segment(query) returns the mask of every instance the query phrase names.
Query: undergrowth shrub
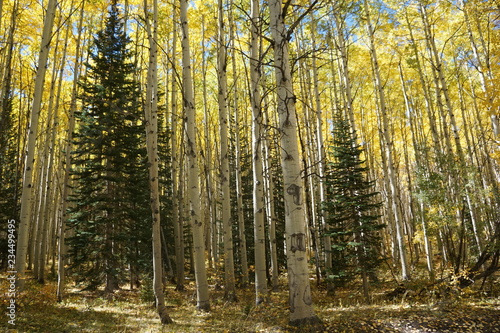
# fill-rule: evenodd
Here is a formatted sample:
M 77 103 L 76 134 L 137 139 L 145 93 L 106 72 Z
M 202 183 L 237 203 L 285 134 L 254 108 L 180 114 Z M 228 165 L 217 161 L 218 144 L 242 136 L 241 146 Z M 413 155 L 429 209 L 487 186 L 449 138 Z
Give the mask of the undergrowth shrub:
M 152 303 L 154 304 L 155 300 L 155 297 L 153 287 L 153 281 L 151 277 L 147 276 L 142 280 L 142 284 L 140 288 L 140 298 L 142 302 L 151 304 Z

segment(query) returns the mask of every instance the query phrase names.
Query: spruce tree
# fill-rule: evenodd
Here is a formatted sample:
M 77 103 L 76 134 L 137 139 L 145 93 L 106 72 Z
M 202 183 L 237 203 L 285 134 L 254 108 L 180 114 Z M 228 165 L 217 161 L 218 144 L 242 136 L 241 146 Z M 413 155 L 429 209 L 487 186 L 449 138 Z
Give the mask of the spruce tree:
M 0 235 L 0 269 L 7 268 L 8 256 L 13 254 L 12 242 L 9 247 L 8 236 L 17 229 L 9 229 L 9 225 L 12 221 L 19 222 L 20 203 L 19 198 L 21 191 L 21 169 L 18 156 L 20 151 L 18 136 L 18 122 L 14 116 L 12 110 L 12 95 L 10 89 L 2 96 L 0 112 L 0 210 L 0 230 L 6 231 Z
M 151 227 L 151 215 L 149 211 L 149 198 L 144 126 L 140 120 L 143 116 L 140 101 L 139 85 L 135 78 L 135 68 L 133 62 L 133 54 L 128 47 L 130 40 L 125 33 L 116 2 L 112 3 L 109 10 L 104 29 L 98 32 L 90 49 L 90 61 L 86 64 L 87 72 L 80 82 L 82 109 L 76 113 L 77 125 L 74 135 L 73 168 L 72 172 L 75 182 L 75 186 L 71 200 L 73 204 L 68 225 L 72 230 L 73 236 L 68 239 L 73 266 L 73 273 L 92 290 L 105 282 L 105 290 L 111 292 L 124 282 L 126 268 L 136 272 L 141 264 L 148 265 L 151 261 L 151 247 L 150 243 Z
M 368 170 L 360 156 L 365 152 L 362 147 L 356 143 L 356 133 L 352 130 L 348 121 L 337 115 L 333 122 L 333 139 L 329 147 L 327 169 L 325 175 L 326 179 L 327 199 L 324 203 L 329 229 L 325 236 L 332 237 L 332 271 L 328 273 L 331 280 L 338 286 L 358 275 L 363 277 L 364 286 L 367 287 L 367 276 L 374 276 L 374 272 L 380 262 L 380 257 L 377 250 L 381 240 L 378 232 L 386 226 L 379 223 L 379 217 L 378 210 L 380 203 L 376 201 L 378 193 L 373 191 L 373 182 L 366 180 L 366 174 Z

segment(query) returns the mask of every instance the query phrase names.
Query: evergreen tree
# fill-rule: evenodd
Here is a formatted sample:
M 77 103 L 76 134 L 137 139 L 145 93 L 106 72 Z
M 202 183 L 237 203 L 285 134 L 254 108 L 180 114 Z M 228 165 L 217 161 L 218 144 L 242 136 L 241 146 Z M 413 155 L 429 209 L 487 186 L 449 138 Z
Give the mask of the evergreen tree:
M 97 33 L 90 51 L 90 62 L 86 63 L 87 75 L 80 81 L 82 109 L 76 113 L 77 125 L 74 136 L 73 171 L 75 186 L 71 200 L 73 204 L 68 225 L 73 231 L 73 236 L 68 239 L 74 274 L 91 289 L 105 283 L 107 291 L 114 291 L 125 279 L 125 270 L 130 269 L 135 272 L 141 264 L 150 267 L 151 249 L 150 239 L 151 231 L 151 215 L 149 211 L 149 198 L 144 127 L 140 120 L 143 116 L 140 104 L 139 84 L 134 79 L 135 69 L 132 62 L 133 54 L 128 47 L 130 40 L 126 35 L 115 1 L 110 7 L 104 30 Z
M 328 152 L 329 161 L 326 172 L 327 201 L 323 203 L 326 209 L 329 229 L 325 236 L 332 237 L 332 271 L 328 274 L 337 286 L 359 274 L 363 277 L 364 286 L 367 275 L 374 276 L 374 271 L 381 261 L 377 249 L 381 241 L 379 231 L 386 226 L 378 222 L 378 209 L 381 204 L 375 201 L 378 193 L 372 191 L 373 182 L 366 180 L 366 173 L 368 168 L 363 166 L 364 161 L 360 159 L 364 149 L 356 141 L 356 133 L 352 131 L 348 121 L 337 115 L 333 123 L 333 139 Z
M 10 90 L 3 96 L 0 112 L 0 208 L 0 229 L 6 232 L 0 233 L 0 268 L 7 267 L 7 259 L 9 254 L 12 254 L 12 247 L 8 246 L 8 231 L 16 231 L 8 229 L 8 221 L 19 221 L 19 216 L 20 206 L 19 195 L 21 192 L 21 171 L 19 155 L 19 143 L 17 136 L 18 121 L 13 117 L 12 108 L 12 98 Z

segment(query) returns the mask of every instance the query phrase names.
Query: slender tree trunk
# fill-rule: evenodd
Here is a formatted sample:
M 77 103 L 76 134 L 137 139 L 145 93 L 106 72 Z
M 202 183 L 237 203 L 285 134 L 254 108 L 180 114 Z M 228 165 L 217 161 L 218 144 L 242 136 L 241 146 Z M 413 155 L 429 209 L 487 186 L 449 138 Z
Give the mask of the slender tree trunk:
M 29 241 L 29 231 L 30 227 L 32 198 L 35 187 L 33 183 L 33 173 L 35 157 L 35 145 L 38 132 L 38 127 L 45 76 L 54 19 L 56 11 L 56 6 L 57 0 L 49 0 L 45 17 L 35 82 L 35 88 L 28 132 L 28 143 L 25 154 L 25 166 L 23 178 L 23 185 L 21 197 L 21 210 L 16 259 L 17 285 L 20 291 L 23 291 L 25 273 L 26 257 Z
M 419 79 L 421 84 L 427 112 L 427 116 L 429 120 L 429 125 L 432 136 L 434 149 L 437 155 L 441 154 L 442 148 L 436 123 L 435 112 L 433 105 L 431 101 L 430 93 L 428 85 L 426 82 L 420 59 L 420 53 L 418 49 L 417 43 L 413 35 L 413 29 L 406 11 L 406 20 L 414 55 L 416 68 L 418 73 Z
M 382 127 L 383 140 L 388 173 L 390 194 L 392 197 L 392 212 L 394 215 L 401 267 L 401 272 L 403 280 L 409 280 L 409 275 L 406 250 L 406 245 L 404 237 L 403 222 L 403 218 L 399 202 L 400 198 L 393 158 L 393 147 L 387 112 L 388 112 L 385 100 L 385 93 L 383 88 L 383 84 L 381 80 L 376 51 L 375 49 L 374 30 L 371 22 L 370 13 L 367 0 L 364 0 L 364 9 L 366 18 L 367 30 L 370 43 L 370 51 L 374 75 L 376 92 L 378 97 Z
M 208 223 L 205 227 L 206 233 L 206 246 L 208 253 L 209 266 L 214 267 L 215 271 L 219 268 L 216 264 L 218 260 L 217 244 L 214 239 L 216 220 L 216 203 L 215 192 L 213 188 L 213 179 L 212 174 L 213 170 L 212 161 L 212 151 L 210 139 L 211 136 L 209 131 L 210 125 L 209 105 L 207 87 L 207 68 L 206 64 L 207 54 L 205 44 L 205 31 L 205 15 L 202 15 L 202 37 L 201 41 L 202 53 L 202 64 L 201 64 L 203 80 L 202 87 L 203 99 L 204 121 L 205 157 L 204 168 L 206 195 L 205 223 Z
M 406 83 L 403 73 L 402 67 L 400 62 L 399 68 L 402 90 L 405 102 L 406 111 L 408 115 L 410 123 L 411 129 L 412 138 L 415 154 L 415 160 L 418 166 L 427 159 L 420 159 L 417 150 L 418 145 L 417 142 L 414 123 L 416 118 L 412 111 L 413 110 L 412 106 L 410 102 L 410 96 L 407 90 Z M 420 203 L 420 217 L 422 226 L 422 230 L 424 239 L 424 250 L 425 248 L 427 266 L 429 273 L 430 281 L 434 281 L 434 268 L 431 244 L 430 241 L 427 228 L 427 222 L 425 214 L 425 209 L 423 201 L 419 199 Z
M 41 224 L 39 235 L 42 240 L 35 245 L 39 247 L 38 262 L 34 264 L 37 268 L 35 272 L 38 282 L 43 284 L 45 281 L 45 264 L 50 218 L 50 209 L 54 202 L 50 200 L 51 186 L 53 182 L 53 170 L 56 128 L 58 121 L 58 103 L 53 104 L 55 99 L 59 100 L 61 83 L 59 82 L 59 88 L 56 94 L 55 90 L 58 71 L 56 67 L 57 62 L 54 62 L 53 73 L 53 77 L 48 107 L 49 112 L 46 137 L 44 147 L 44 171 L 42 175 L 41 187 L 42 186 L 40 201 L 41 208 L 39 213 L 39 217 Z M 67 44 L 67 39 L 68 35 L 66 32 L 66 41 L 61 64 L 65 63 Z M 58 52 L 58 42 L 56 42 L 55 51 Z
M 178 132 L 177 128 L 181 118 L 178 116 L 177 105 L 177 96 L 178 84 L 176 77 L 175 62 L 172 62 L 171 95 L 171 111 L 172 115 L 171 128 L 171 157 L 172 197 L 172 221 L 174 228 L 174 236 L 176 264 L 176 290 L 180 291 L 184 290 L 184 282 L 185 278 L 184 269 L 184 252 L 183 221 L 179 213 L 179 203 L 183 201 L 180 195 L 180 183 L 178 177 L 178 173 L 182 164 L 179 160 L 179 156 L 177 140 Z M 172 17 L 173 25 L 172 50 L 175 58 L 177 43 L 177 11 L 174 4 Z
M 147 74 L 147 85 L 146 90 L 145 113 L 146 142 L 148 157 L 149 178 L 150 192 L 150 200 L 152 215 L 152 238 L 153 260 L 153 286 L 156 302 L 156 308 L 162 324 L 168 324 L 173 322 L 168 313 L 165 303 L 163 288 L 163 281 L 161 230 L 159 180 L 158 172 L 159 167 L 158 150 L 158 91 L 157 56 L 157 45 L 158 7 L 157 1 L 153 0 L 152 27 L 150 21 L 150 11 L 147 0 L 144 0 L 144 6 L 146 22 L 146 27 L 149 43 L 149 64 Z
M 72 141 L 75 124 L 75 118 L 74 114 L 76 110 L 77 92 L 77 84 L 80 73 L 80 54 L 81 38 L 85 4 L 85 1 L 82 1 L 81 5 L 76 42 L 75 65 L 73 77 L 73 82 L 70 106 L 68 117 L 68 128 L 66 136 L 66 142 L 64 152 L 64 178 L 62 186 L 62 209 L 61 219 L 59 223 L 59 228 L 58 233 L 59 237 L 58 250 L 58 273 L 57 296 L 58 301 L 61 302 L 64 296 L 65 282 L 65 265 L 66 261 L 65 257 L 67 251 L 65 241 L 67 214 L 67 207 L 70 188 L 70 177 L 71 159 Z
M 235 24 L 231 9 L 230 14 L 230 38 L 232 42 L 232 65 L 234 98 L 235 136 L 235 157 L 236 189 L 237 213 L 239 236 L 239 252 L 241 267 L 241 271 L 242 277 L 241 282 L 242 286 L 248 285 L 249 281 L 246 234 L 245 229 L 245 223 L 243 201 L 243 189 L 241 163 L 241 149 L 240 126 L 240 113 L 238 99 L 239 90 L 237 69 L 236 67 Z M 231 0 L 231 8 L 233 8 L 233 0 Z
M 63 70 L 66 63 L 66 59 L 68 44 L 69 32 L 69 28 L 65 30 L 64 46 L 61 61 L 59 65 L 59 69 L 57 69 L 56 62 L 54 62 L 53 73 L 53 80 L 48 108 L 49 114 L 53 114 L 53 121 L 47 132 L 46 151 L 47 160 L 45 180 L 43 185 L 45 193 L 42 197 L 44 201 L 44 213 L 40 214 L 44 224 L 42 231 L 42 241 L 40 244 L 40 254 L 38 266 L 38 281 L 44 284 L 45 274 L 45 261 L 49 254 L 47 244 L 49 241 L 49 233 L 52 229 L 52 211 L 55 210 L 54 204 L 58 201 L 53 198 L 54 191 L 53 190 L 56 178 L 53 174 L 54 166 L 54 158 L 56 154 L 56 136 L 59 119 L 59 108 L 61 97 L 61 93 L 63 77 Z M 55 53 L 58 49 L 56 41 Z M 73 1 L 70 6 L 73 7 Z M 54 94 L 54 92 L 57 86 L 57 90 Z M 49 120 L 52 118 L 49 115 Z
M 224 256 L 225 298 L 232 301 L 236 300 L 235 287 L 234 262 L 233 245 L 231 207 L 230 184 L 228 132 L 227 82 L 227 50 L 225 34 L 225 22 L 223 12 L 223 0 L 218 0 L 218 47 L 217 51 L 218 93 L 220 139 L 220 165 L 219 169 L 222 192 L 222 215 Z
M 461 208 L 463 199 L 460 193 L 464 187 L 466 200 L 470 203 L 470 197 L 467 186 L 464 186 L 463 179 L 464 179 L 463 170 L 466 166 L 466 163 L 460 141 L 459 129 L 456 123 L 456 119 L 449 92 L 448 84 L 445 78 L 443 66 L 444 64 L 440 57 L 432 30 L 427 11 L 426 5 L 421 1 L 419 1 L 419 9 L 424 28 L 431 64 L 434 76 L 434 81 L 436 93 L 436 97 L 438 102 L 438 107 L 442 114 L 442 125 L 448 154 L 453 155 L 453 151 L 448 126 L 450 125 L 455 145 L 456 154 L 460 162 L 458 170 L 459 174 L 453 172 L 449 174 L 450 195 L 456 206 L 456 212 L 457 224 L 463 224 L 464 216 Z M 470 207 L 473 215 L 475 207 Z M 446 114 L 449 118 L 449 124 L 446 118 Z M 444 98 L 444 106 L 441 98 Z M 445 108 L 447 112 L 445 115 L 444 110 Z
M 281 0 L 273 0 L 269 2 L 270 14 L 270 23 L 274 46 L 274 61 L 277 90 L 280 139 L 282 154 L 281 163 L 283 170 L 283 178 L 285 210 L 285 233 L 287 253 L 287 261 L 289 289 L 290 324 L 302 327 L 307 327 L 311 330 L 322 328 L 322 322 L 314 313 L 312 302 L 306 253 L 306 223 L 304 215 L 304 205 L 303 190 L 301 182 L 300 157 L 298 146 L 295 96 L 293 92 L 291 72 L 289 57 L 289 32 L 285 27 L 283 8 Z
M 353 131 L 356 131 L 356 125 L 354 117 L 352 86 L 349 73 L 348 60 L 348 52 L 346 44 L 346 37 L 344 32 L 345 26 L 345 19 L 341 17 L 341 8 L 335 8 L 332 12 L 334 21 L 337 28 L 337 41 L 336 46 L 340 57 L 339 62 L 340 66 L 339 67 L 341 87 L 341 91 L 346 111 L 345 111 L 350 121 Z
M 188 160 L 188 186 L 189 194 L 190 214 L 193 236 L 193 251 L 197 292 L 197 308 L 201 310 L 210 310 L 209 294 L 205 263 L 205 250 L 203 232 L 203 223 L 201 219 L 201 209 L 200 205 L 198 153 L 196 138 L 196 130 L 195 123 L 196 111 L 194 102 L 193 85 L 191 70 L 191 60 L 189 42 L 188 20 L 187 16 L 188 0 L 180 0 L 180 15 L 182 35 L 183 95 L 183 101 L 185 113 L 186 139 L 185 147 Z
M 318 67 L 317 66 L 316 56 L 312 56 L 313 83 L 314 91 L 314 109 L 316 116 L 316 135 L 317 145 L 319 189 L 319 201 L 322 206 L 326 199 L 326 190 L 324 182 L 324 173 L 326 161 L 325 152 L 323 133 L 323 114 L 320 96 L 319 87 Z M 332 269 L 331 248 L 331 236 L 323 236 L 324 257 L 325 267 L 327 271 Z M 320 211 L 320 224 L 323 231 L 328 233 L 327 218 L 328 220 L 327 211 L 321 208 Z M 317 23 L 315 17 L 312 17 L 312 43 L 313 51 L 316 51 L 316 36 L 315 32 Z M 328 288 L 332 287 L 330 283 L 328 283 Z
M 271 279 L 271 287 L 273 291 L 278 291 L 279 287 L 279 279 L 278 281 L 279 273 L 277 248 L 276 231 L 276 223 L 274 199 L 274 181 L 271 163 L 271 152 L 270 141 L 267 137 L 271 134 L 268 130 L 264 135 L 263 146 L 263 159 L 265 195 L 266 213 L 268 228 L 269 247 L 270 251 Z M 263 109 L 264 123 L 264 127 L 271 128 L 272 126 L 269 121 L 268 109 L 266 103 Z
M 490 58 L 488 54 L 489 47 L 485 43 L 482 30 L 480 24 L 477 24 L 477 28 L 479 37 L 477 42 L 473 33 L 471 20 L 469 16 L 469 1 L 462 0 L 460 1 L 464 15 L 464 20 L 466 24 L 469 39 L 475 59 L 477 63 L 476 68 L 480 75 L 481 89 L 485 96 L 488 114 L 490 115 L 493 132 L 496 136 L 500 136 L 500 128 L 498 110 L 493 110 L 493 104 L 495 97 L 492 93 L 490 87 L 493 82 L 493 74 L 491 70 Z M 485 54 L 481 57 L 478 44 L 482 46 Z
M 266 301 L 267 297 L 267 287 L 265 245 L 265 234 L 264 215 L 265 211 L 263 185 L 263 170 L 261 157 L 262 131 L 262 111 L 260 87 L 261 69 L 259 40 L 260 32 L 260 12 L 259 0 L 252 0 L 251 7 L 251 47 L 250 66 L 251 88 L 252 126 L 252 158 L 253 180 L 253 198 L 254 220 L 255 274 L 256 305 Z

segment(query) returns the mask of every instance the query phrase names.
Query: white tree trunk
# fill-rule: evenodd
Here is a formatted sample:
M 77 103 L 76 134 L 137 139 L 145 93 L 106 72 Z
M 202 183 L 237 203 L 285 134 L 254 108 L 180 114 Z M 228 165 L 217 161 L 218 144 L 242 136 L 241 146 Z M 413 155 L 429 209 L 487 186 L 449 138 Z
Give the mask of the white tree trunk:
M 38 125 L 41 108 L 41 102 L 43 93 L 43 89 L 51 39 L 53 25 L 56 9 L 57 0 L 49 0 L 45 17 L 36 75 L 32 109 L 30 117 L 27 148 L 25 154 L 25 167 L 23 177 L 23 184 L 21 198 L 21 206 L 20 221 L 16 254 L 16 271 L 18 275 L 17 283 L 19 290 L 23 290 L 25 273 L 26 257 L 29 240 L 29 231 L 31 219 L 31 212 L 32 198 L 35 187 L 33 183 L 33 173 L 35 158 L 35 145 L 38 132 Z
M 161 226 L 159 180 L 158 171 L 159 167 L 158 150 L 158 96 L 157 55 L 157 41 L 158 9 L 157 1 L 153 0 L 153 22 L 152 27 L 150 21 L 150 12 L 147 0 L 144 0 L 144 7 L 146 22 L 146 27 L 149 43 L 149 64 L 147 74 L 147 84 L 146 91 L 145 114 L 146 144 L 147 148 L 150 192 L 150 200 L 152 215 L 152 238 L 153 260 L 153 286 L 156 302 L 156 308 L 162 323 L 166 324 L 173 323 L 168 314 L 163 293 L 163 271 L 161 247 Z
M 314 110 L 316 114 L 316 131 L 318 166 L 319 188 L 319 198 L 321 203 L 325 202 L 326 198 L 326 190 L 324 182 L 324 173 L 326 161 L 323 132 L 323 113 L 320 96 L 319 85 L 318 70 L 316 60 L 316 56 L 312 56 L 313 83 L 314 91 Z M 328 271 L 332 268 L 331 245 L 331 237 L 323 235 L 323 239 L 325 267 Z M 327 224 L 327 211 L 322 209 L 321 212 L 321 226 L 324 232 L 328 232 L 329 228 Z M 312 16 L 312 44 L 313 50 L 316 50 L 315 34 L 316 28 L 316 19 Z M 331 290 L 331 283 L 328 283 L 328 289 Z
M 270 12 L 270 23 L 274 46 L 274 60 L 277 91 L 280 138 L 282 152 L 281 161 L 283 172 L 283 180 L 285 211 L 285 233 L 287 253 L 287 262 L 289 289 L 290 323 L 296 326 L 306 325 L 311 326 L 323 326 L 320 320 L 313 311 L 306 252 L 306 223 L 304 213 L 304 202 L 301 178 L 300 159 L 297 136 L 297 125 L 295 101 L 295 96 L 293 92 L 289 55 L 288 32 L 285 28 L 281 0 L 273 0 L 269 2 Z
M 218 0 L 218 42 L 217 57 L 218 89 L 219 122 L 220 136 L 220 166 L 219 168 L 222 193 L 222 216 L 223 234 L 224 254 L 225 298 L 231 300 L 236 300 L 235 289 L 234 260 L 231 209 L 230 184 L 228 135 L 228 117 L 227 94 L 227 49 L 225 37 L 225 24 L 223 12 L 223 0 Z
M 66 141 L 64 153 L 64 178 L 62 186 L 62 214 L 58 232 L 59 237 L 58 250 L 58 271 L 57 298 L 59 302 L 63 301 L 65 284 L 65 258 L 66 254 L 65 233 L 67 217 L 67 206 L 70 187 L 70 177 L 71 155 L 73 135 L 75 124 L 75 118 L 74 114 L 76 110 L 77 92 L 78 83 L 80 72 L 80 55 L 81 37 L 85 5 L 85 1 L 82 1 L 78 26 L 78 32 L 76 40 L 76 52 L 71 99 L 68 117 L 68 127 L 66 137 Z
M 402 280 L 409 280 L 409 275 L 403 226 L 403 219 L 399 201 L 400 199 L 398 186 L 396 178 L 396 170 L 394 169 L 392 141 L 387 112 L 387 107 L 385 101 L 385 93 L 383 89 L 383 84 L 381 80 L 376 51 L 375 49 L 374 32 L 370 17 L 370 13 L 367 0 L 364 0 L 364 7 L 366 19 L 366 24 L 370 45 L 370 50 L 372 61 L 375 83 L 375 88 L 377 93 L 379 104 L 379 108 L 382 125 L 383 140 L 385 153 L 390 194 L 392 198 L 392 212 L 394 215 L 398 246 L 401 265 Z
M 191 69 L 191 60 L 189 42 L 188 20 L 187 16 L 188 0 L 180 0 L 180 15 L 182 35 L 183 95 L 183 101 L 185 113 L 186 138 L 185 139 L 185 152 L 188 158 L 188 184 L 190 211 L 190 216 L 192 225 L 193 241 L 193 251 L 196 283 L 197 287 L 197 308 L 201 310 L 210 310 L 209 294 L 205 263 L 205 248 L 203 232 L 203 223 L 201 217 L 199 181 L 198 151 L 197 151 L 195 122 L 196 112 L 194 101 L 193 84 Z
M 240 120 L 240 113 L 238 99 L 239 88 L 236 64 L 235 27 L 232 11 L 231 10 L 229 15 L 230 25 L 230 38 L 232 42 L 232 64 L 234 100 L 234 104 L 235 142 L 235 162 L 236 184 L 237 214 L 239 234 L 239 253 L 242 273 L 241 281 L 241 285 L 244 286 L 248 285 L 249 281 L 246 234 L 245 231 L 245 223 L 243 201 L 243 186 L 242 181 L 241 158 Z M 231 0 L 231 8 L 233 8 L 233 0 Z
M 174 66 L 172 71 L 171 88 L 171 111 L 172 115 L 171 128 L 171 167 L 172 189 L 172 221 L 174 228 L 174 238 L 176 262 L 176 290 L 180 291 L 184 290 L 184 281 L 185 277 L 184 270 L 184 249 L 183 226 L 183 220 L 180 215 L 179 208 L 182 201 L 180 194 L 183 190 L 180 190 L 180 182 L 178 179 L 178 173 L 181 167 L 182 163 L 180 163 L 179 158 L 177 139 L 178 134 L 177 125 L 181 118 L 178 116 L 177 105 L 177 99 L 178 83 L 176 79 L 176 71 Z M 177 14 L 176 7 L 173 5 L 173 13 L 172 17 L 173 27 L 172 48 L 175 60 L 175 52 L 177 45 Z M 172 66 L 176 63 L 174 60 Z
M 271 153 L 270 140 L 266 139 L 270 136 L 270 132 L 264 133 L 263 146 L 263 155 L 264 181 L 266 208 L 266 213 L 268 228 L 268 233 L 270 254 L 271 276 L 271 287 L 273 291 L 278 291 L 279 287 L 279 282 L 278 277 L 279 273 L 277 252 L 276 229 L 276 222 L 274 200 L 274 181 L 271 166 Z M 268 128 L 274 126 L 270 124 L 267 109 L 267 104 L 265 101 L 263 110 L 264 122 L 264 126 Z
M 251 87 L 252 127 L 252 158 L 253 180 L 253 199 L 254 221 L 254 238 L 255 260 L 255 279 L 256 305 L 266 301 L 267 297 L 266 262 L 265 251 L 265 244 L 266 244 L 264 219 L 265 207 L 264 202 L 263 173 L 261 149 L 262 139 L 262 115 L 260 85 L 261 70 L 259 46 L 260 27 L 259 18 L 259 0 L 252 0 L 251 7 L 251 18 L 252 22 L 251 37 L 251 46 L 250 67 Z

